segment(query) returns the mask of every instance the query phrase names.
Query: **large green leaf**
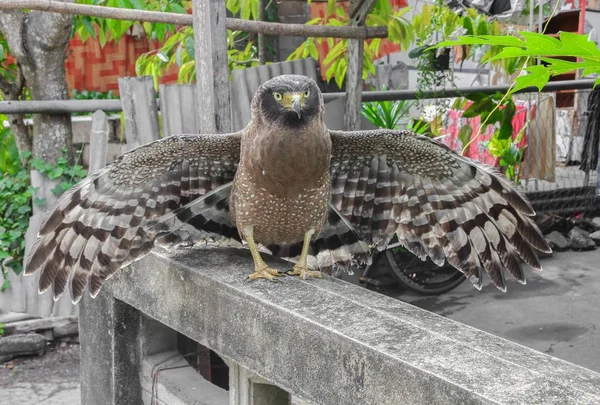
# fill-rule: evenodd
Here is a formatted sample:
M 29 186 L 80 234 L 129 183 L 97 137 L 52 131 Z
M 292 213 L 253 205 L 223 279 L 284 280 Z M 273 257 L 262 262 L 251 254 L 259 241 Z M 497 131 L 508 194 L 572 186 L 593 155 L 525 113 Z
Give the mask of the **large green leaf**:
M 484 62 L 505 61 L 509 60 L 516 61 L 526 58 L 530 60 L 540 59 L 545 65 L 537 65 L 524 67 L 526 74 L 516 78 L 512 92 L 528 87 L 534 86 L 541 90 L 552 76 L 581 70 L 582 77 L 600 73 L 600 51 L 594 42 L 590 41 L 586 35 L 561 31 L 558 38 L 540 33 L 518 32 L 519 37 L 513 36 L 493 36 L 489 35 L 469 36 L 464 36 L 456 40 L 439 43 L 434 48 L 458 45 L 489 45 L 498 48 L 499 52 L 488 52 Z M 577 61 L 564 60 L 565 57 L 576 58 Z M 596 85 L 600 82 L 597 78 Z

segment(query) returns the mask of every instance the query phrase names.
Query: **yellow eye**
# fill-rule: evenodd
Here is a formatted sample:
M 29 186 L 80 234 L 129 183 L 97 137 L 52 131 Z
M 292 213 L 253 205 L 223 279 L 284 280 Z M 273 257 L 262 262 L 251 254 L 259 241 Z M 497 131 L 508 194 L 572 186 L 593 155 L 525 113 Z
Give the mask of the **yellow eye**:
M 303 94 L 306 98 L 310 96 L 310 90 L 308 89 L 306 90 L 305 90 Z
M 277 92 L 274 92 L 273 95 L 276 101 L 281 101 L 282 99 L 282 94 Z

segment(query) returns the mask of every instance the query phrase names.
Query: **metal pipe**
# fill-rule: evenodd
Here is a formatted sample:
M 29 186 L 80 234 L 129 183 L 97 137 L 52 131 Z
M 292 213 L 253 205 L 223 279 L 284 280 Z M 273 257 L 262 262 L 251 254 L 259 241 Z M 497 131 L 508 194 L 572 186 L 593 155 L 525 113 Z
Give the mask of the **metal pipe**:
M 120 100 L 56 100 L 34 101 L 0 101 L 0 114 L 57 113 L 55 114 L 69 113 L 92 112 L 99 110 L 107 112 L 118 112 L 122 111 Z M 475 93 L 492 94 L 498 92 L 506 92 L 510 86 L 480 86 L 437 91 L 422 92 L 417 96 L 417 90 L 379 91 L 366 91 L 362 93 L 362 102 L 377 101 L 384 101 L 424 99 L 459 97 Z M 594 80 L 581 80 L 574 80 L 550 82 L 543 88 L 541 92 L 550 92 L 568 89 L 580 90 L 593 88 Z M 337 93 L 327 93 L 323 95 L 326 102 L 335 100 L 345 96 L 345 93 L 339 92 Z M 516 93 L 538 92 L 537 87 L 531 87 L 520 90 Z
M 451 89 L 436 91 L 426 91 L 418 93 L 417 90 L 377 91 L 366 91 L 362 93 L 362 102 L 377 101 L 410 100 L 415 99 L 424 99 L 447 98 L 459 97 L 475 93 L 493 94 L 497 92 L 505 93 L 511 86 L 503 85 L 501 86 L 483 86 Z M 594 85 L 595 80 L 592 79 L 588 80 L 573 80 L 549 82 L 540 92 L 551 92 L 559 90 L 574 89 L 572 90 L 592 89 Z M 344 96 L 344 93 L 325 93 L 324 96 L 325 101 L 331 101 Z M 516 93 L 538 93 L 538 88 L 533 86 L 516 91 Z

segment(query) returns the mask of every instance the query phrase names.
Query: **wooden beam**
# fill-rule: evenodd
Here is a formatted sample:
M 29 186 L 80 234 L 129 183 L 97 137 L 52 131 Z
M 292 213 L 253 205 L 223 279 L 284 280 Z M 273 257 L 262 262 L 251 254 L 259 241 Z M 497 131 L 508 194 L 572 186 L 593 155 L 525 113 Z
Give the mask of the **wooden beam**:
M 258 50 L 259 52 L 258 56 L 260 65 L 264 65 L 266 62 L 266 39 L 264 33 L 258 33 Z M 266 13 L 265 4 L 265 0 L 259 0 L 259 16 L 258 20 L 264 23 Z
M 70 316 L 54 317 L 15 322 L 8 324 L 4 327 L 4 332 L 6 336 L 19 334 L 34 333 L 42 333 L 45 331 L 49 330 L 53 331 L 54 336 L 58 338 L 63 336 L 74 335 L 78 334 L 78 318 L 75 314 Z M 54 331 L 58 331 L 58 333 L 54 333 Z
M 229 89 L 227 47 L 227 35 L 225 22 L 226 13 L 225 2 L 221 0 L 193 0 L 193 22 L 195 45 L 196 76 L 198 108 L 196 113 L 200 133 L 225 133 L 231 131 L 230 97 Z
M 0 10 L 17 10 L 26 9 L 60 13 L 65 14 L 93 16 L 118 20 L 153 22 L 181 25 L 193 25 L 193 16 L 186 14 L 182 14 L 129 9 L 52 1 L 53 0 L 12 0 L 0 2 Z M 346 38 L 386 38 L 388 34 L 387 27 L 380 26 L 374 27 L 358 27 L 310 26 L 302 24 L 287 24 L 237 19 L 238 18 L 225 18 L 225 26 L 229 29 L 253 33 L 280 36 L 319 37 Z
M 348 58 L 348 67 L 346 75 L 346 104 L 344 120 L 344 126 L 346 130 L 360 130 L 361 103 L 363 80 L 362 80 L 364 41 L 363 39 L 349 39 L 347 56 Z M 357 27 L 363 25 L 370 10 L 375 2 L 375 0 L 350 0 L 349 14 L 351 26 Z

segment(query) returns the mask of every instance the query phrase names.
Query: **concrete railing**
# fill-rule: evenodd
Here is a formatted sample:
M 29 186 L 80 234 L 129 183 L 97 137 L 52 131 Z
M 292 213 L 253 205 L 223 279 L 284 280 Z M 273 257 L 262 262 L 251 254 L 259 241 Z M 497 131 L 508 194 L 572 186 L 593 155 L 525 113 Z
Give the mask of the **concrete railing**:
M 286 277 L 280 283 L 244 281 L 252 266 L 250 255 L 240 250 L 181 249 L 170 252 L 158 251 L 126 268 L 110 281 L 95 300 L 84 299 L 80 317 L 82 404 L 93 405 L 150 403 L 152 387 L 151 369 L 173 353 L 176 347 L 176 331 L 208 347 L 226 359 L 230 367 L 230 393 L 206 382 L 190 368 L 161 373 L 154 384 L 156 404 L 237 404 L 274 405 L 289 404 L 292 397 L 323 405 L 360 404 L 600 404 L 600 374 L 552 357 L 371 291 L 331 278 L 308 280 Z M 289 264 L 274 262 L 275 267 L 285 269 Z

